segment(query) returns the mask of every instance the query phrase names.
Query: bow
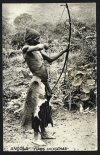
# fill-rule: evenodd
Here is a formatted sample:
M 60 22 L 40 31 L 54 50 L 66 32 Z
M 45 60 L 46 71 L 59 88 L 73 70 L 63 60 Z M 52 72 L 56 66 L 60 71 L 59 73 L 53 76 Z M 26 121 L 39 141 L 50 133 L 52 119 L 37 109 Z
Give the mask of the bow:
M 61 72 L 53 88 L 52 87 L 52 92 L 58 83 L 61 77 L 63 72 L 64 72 L 65 66 L 66 68 L 66 72 L 67 70 L 67 64 L 68 60 L 67 62 L 68 59 L 70 47 L 71 33 L 71 18 L 69 8 L 67 2 L 66 5 L 62 5 L 60 6 L 65 6 L 67 10 L 69 19 L 69 32 L 68 45 L 66 48 L 66 54 L 64 64 Z

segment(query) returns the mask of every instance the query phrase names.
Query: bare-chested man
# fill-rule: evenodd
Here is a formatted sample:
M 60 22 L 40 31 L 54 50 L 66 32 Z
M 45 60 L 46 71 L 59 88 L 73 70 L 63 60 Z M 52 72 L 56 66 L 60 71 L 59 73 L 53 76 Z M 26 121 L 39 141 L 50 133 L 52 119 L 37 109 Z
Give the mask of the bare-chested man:
M 27 94 L 25 106 L 24 110 L 24 114 L 22 120 L 22 125 L 25 126 L 30 124 L 34 130 L 34 136 L 36 141 L 38 138 L 38 134 L 40 131 L 41 135 L 42 140 L 43 139 L 52 138 L 52 137 L 48 135 L 45 129 L 48 125 L 50 122 L 53 126 L 52 118 L 52 114 L 51 107 L 49 104 L 49 101 L 52 96 L 52 92 L 49 86 L 48 81 L 48 76 L 47 69 L 45 64 L 45 60 L 49 63 L 51 63 L 56 60 L 66 52 L 68 51 L 66 50 L 62 51 L 50 57 L 49 57 L 45 51 L 45 49 L 46 51 L 49 47 L 47 43 L 41 44 L 40 41 L 40 35 L 36 30 L 32 29 L 27 29 L 26 31 L 25 40 L 25 44 L 22 49 L 25 60 L 29 68 L 33 75 L 33 78 Z

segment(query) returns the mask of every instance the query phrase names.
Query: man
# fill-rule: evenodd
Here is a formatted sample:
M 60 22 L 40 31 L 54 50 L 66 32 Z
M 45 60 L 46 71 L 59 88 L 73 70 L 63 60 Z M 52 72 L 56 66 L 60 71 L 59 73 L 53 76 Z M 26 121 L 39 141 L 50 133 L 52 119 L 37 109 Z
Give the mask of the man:
M 32 29 L 26 29 L 25 42 L 25 44 L 22 49 L 25 60 L 29 68 L 33 75 L 33 78 L 27 94 L 26 101 L 24 109 L 24 114 L 22 120 L 22 125 L 24 126 L 27 124 L 29 127 L 29 124 L 33 126 L 32 127 L 34 130 L 34 135 L 36 142 L 38 139 L 38 133 L 40 132 L 41 134 L 41 138 L 43 139 L 52 138 L 47 133 L 45 129 L 48 125 L 50 122 L 53 126 L 52 118 L 52 114 L 51 107 L 49 104 L 50 99 L 52 96 L 52 92 L 49 86 L 48 81 L 48 76 L 47 69 L 45 63 L 45 59 L 48 63 L 52 64 L 51 63 L 56 60 L 66 52 L 68 51 L 66 50 L 62 51 L 50 57 L 49 57 L 45 51 L 45 49 L 46 51 L 49 47 L 47 43 L 41 44 L 40 41 L 40 35 L 36 30 Z

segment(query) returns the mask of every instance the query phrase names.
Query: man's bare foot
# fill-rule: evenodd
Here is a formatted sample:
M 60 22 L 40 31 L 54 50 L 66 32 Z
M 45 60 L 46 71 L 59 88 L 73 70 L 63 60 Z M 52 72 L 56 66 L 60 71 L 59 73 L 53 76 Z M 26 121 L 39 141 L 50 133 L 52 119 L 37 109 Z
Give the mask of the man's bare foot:
M 34 139 L 33 143 L 38 145 L 42 146 L 46 145 L 40 138 L 39 134 L 36 132 L 34 132 Z
M 35 138 L 33 142 L 33 143 L 41 146 L 45 146 L 46 144 L 40 139 L 35 140 Z
M 34 132 L 34 130 L 32 129 L 30 129 L 25 132 L 26 133 L 33 134 Z
M 41 138 L 44 139 L 55 139 L 55 137 L 51 135 L 48 135 L 46 131 L 41 133 Z

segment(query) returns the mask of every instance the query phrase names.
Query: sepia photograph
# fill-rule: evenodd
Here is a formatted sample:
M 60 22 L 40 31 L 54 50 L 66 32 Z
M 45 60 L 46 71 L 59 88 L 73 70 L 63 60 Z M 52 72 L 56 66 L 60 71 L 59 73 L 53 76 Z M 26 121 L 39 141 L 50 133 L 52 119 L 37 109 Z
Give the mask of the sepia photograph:
M 14 152 L 23 151 L 23 152 L 30 151 L 98 151 L 98 135 L 97 120 L 98 122 L 97 113 L 98 108 L 97 105 L 97 42 L 96 19 L 96 3 L 87 2 L 89 3 L 2 3 L 2 72 L 3 94 L 3 151 L 16 151 Z

